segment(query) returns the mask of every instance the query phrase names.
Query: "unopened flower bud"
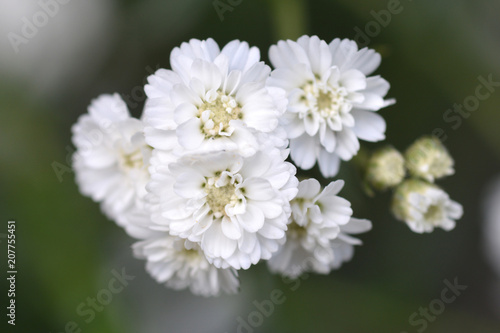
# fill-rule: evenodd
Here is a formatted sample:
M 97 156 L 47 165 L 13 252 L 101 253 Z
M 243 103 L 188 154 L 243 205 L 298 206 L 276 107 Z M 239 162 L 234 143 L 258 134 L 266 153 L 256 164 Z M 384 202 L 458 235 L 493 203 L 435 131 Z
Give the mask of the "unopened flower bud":
M 378 190 L 383 190 L 396 186 L 402 182 L 405 176 L 405 166 L 404 168 L 405 161 L 401 153 L 393 147 L 385 147 L 374 152 L 368 161 L 365 179 L 370 186 Z
M 454 162 L 447 150 L 437 137 L 427 136 L 419 139 L 408 148 L 405 154 L 406 166 L 411 175 L 424 179 L 430 182 L 434 182 L 435 179 L 454 174 L 454 170 L 453 168 Z

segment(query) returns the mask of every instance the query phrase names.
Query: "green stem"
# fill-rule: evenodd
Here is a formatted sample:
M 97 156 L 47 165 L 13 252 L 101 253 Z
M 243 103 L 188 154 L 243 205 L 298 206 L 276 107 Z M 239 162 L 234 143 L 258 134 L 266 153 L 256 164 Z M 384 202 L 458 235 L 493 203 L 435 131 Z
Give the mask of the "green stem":
M 306 1 L 302 0 L 270 0 L 270 5 L 275 27 L 275 37 L 278 39 L 296 39 L 307 32 L 307 8 Z

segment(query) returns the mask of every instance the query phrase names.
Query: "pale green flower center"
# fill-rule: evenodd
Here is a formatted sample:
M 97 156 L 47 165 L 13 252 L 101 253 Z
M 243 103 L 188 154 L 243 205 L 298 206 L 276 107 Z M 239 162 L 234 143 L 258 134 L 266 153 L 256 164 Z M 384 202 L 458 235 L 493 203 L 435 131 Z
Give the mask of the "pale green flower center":
M 227 205 L 234 206 L 242 202 L 242 195 L 245 190 L 237 187 L 242 178 L 238 175 L 223 174 L 217 173 L 216 177 L 208 178 L 204 186 L 205 192 L 207 193 L 206 202 L 215 218 L 220 218 L 227 215 L 225 208 Z M 217 186 L 217 182 L 219 182 L 222 177 L 227 177 L 225 185 Z
M 434 204 L 434 205 L 429 206 L 427 211 L 424 215 L 424 219 L 434 224 L 437 224 L 442 221 L 443 217 L 443 210 L 441 206 L 439 205 Z
M 305 85 L 302 88 L 305 94 L 302 96 L 302 100 L 307 104 L 310 113 L 317 112 L 322 118 L 333 117 L 339 115 L 343 106 L 346 102 L 346 93 L 343 89 L 329 86 L 323 87 L 318 87 L 318 84 L 314 84 L 313 82 L 310 82 Z
M 218 214 L 225 215 L 225 206 L 232 201 L 235 197 L 235 187 L 231 184 L 229 184 L 221 187 L 207 186 L 206 190 L 207 194 L 206 200 L 209 206 L 214 214 Z
M 307 231 L 306 227 L 298 225 L 297 223 L 293 222 L 288 225 L 288 229 L 287 233 L 290 237 L 295 238 L 301 238 L 307 235 Z
M 185 249 L 185 247 L 182 251 L 182 254 L 186 260 L 191 261 L 198 261 L 200 258 L 200 254 L 198 250 L 194 249 Z
M 199 116 L 203 122 L 202 130 L 206 137 L 215 137 L 223 135 L 227 136 L 231 134 L 230 130 L 230 120 L 243 119 L 243 114 L 239 105 L 233 97 L 217 91 L 217 95 L 209 100 L 204 102 L 199 108 Z
M 131 153 L 125 154 L 127 153 L 122 153 L 120 156 L 120 160 L 119 162 L 122 170 L 126 172 L 130 171 L 131 170 L 138 170 L 143 168 L 144 167 L 144 163 L 142 151 L 139 148 Z

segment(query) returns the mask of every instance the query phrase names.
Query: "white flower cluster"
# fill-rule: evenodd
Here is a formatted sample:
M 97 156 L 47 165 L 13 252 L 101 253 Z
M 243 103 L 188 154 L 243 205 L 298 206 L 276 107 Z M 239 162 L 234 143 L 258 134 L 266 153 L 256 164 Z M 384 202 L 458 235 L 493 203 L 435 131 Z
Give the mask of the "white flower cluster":
M 302 36 L 298 41 L 281 41 L 269 49 L 274 71 L 260 60 L 260 50 L 236 39 L 220 49 L 214 40 L 192 40 L 174 49 L 170 58 L 171 70 L 161 69 L 148 78 L 146 104 L 141 120 L 132 118 L 119 95 L 104 95 L 93 101 L 87 114 L 81 116 L 73 128 L 73 141 L 77 149 L 73 159 L 76 179 L 82 193 L 100 203 L 105 214 L 138 240 L 134 247 L 135 256 L 147 260 L 146 269 L 157 281 L 175 289 L 189 288 L 193 293 L 208 296 L 236 292 L 239 286 L 237 270 L 246 269 L 262 260 L 268 260 L 272 271 L 296 277 L 306 270 L 325 274 L 351 258 L 354 245 L 361 243 L 350 235 L 368 231 L 371 227 L 370 221 L 353 219 L 349 202 L 337 196 L 343 185 L 342 181 L 333 182 L 323 190 L 315 178 L 298 183 L 295 166 L 286 161 L 290 151 L 292 160 L 302 169 L 311 169 L 317 161 L 324 177 L 336 176 L 340 161 L 352 158 L 359 149 L 359 140 L 378 141 L 384 138 L 385 122 L 375 111 L 394 102 L 383 99 L 390 85 L 379 76 L 369 76 L 380 64 L 380 55 L 366 48 L 359 50 L 353 41 L 337 39 L 328 44 L 317 37 Z

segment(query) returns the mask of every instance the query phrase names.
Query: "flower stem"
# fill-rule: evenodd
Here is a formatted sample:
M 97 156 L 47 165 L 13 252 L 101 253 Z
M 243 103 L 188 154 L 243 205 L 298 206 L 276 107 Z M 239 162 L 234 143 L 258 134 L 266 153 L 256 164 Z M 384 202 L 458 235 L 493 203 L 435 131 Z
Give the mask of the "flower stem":
M 306 1 L 302 0 L 270 0 L 270 4 L 275 26 L 275 37 L 278 39 L 296 39 L 306 33 L 308 24 L 307 19 L 307 8 Z

